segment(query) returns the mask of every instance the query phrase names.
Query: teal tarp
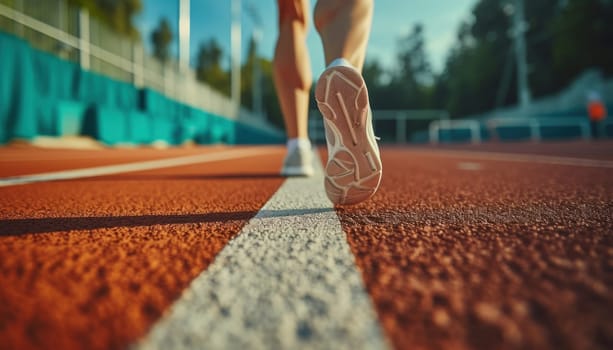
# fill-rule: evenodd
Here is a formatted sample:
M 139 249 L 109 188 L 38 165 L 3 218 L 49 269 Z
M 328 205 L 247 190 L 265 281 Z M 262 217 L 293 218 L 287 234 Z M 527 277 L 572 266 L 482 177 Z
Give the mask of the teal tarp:
M 259 129 L 237 122 L 234 127 L 235 129 L 234 134 L 235 144 L 280 144 L 285 142 L 285 137 L 282 133 L 274 134 L 269 131 Z
M 150 89 L 139 90 L 131 84 L 114 80 L 93 72 L 82 70 L 79 65 L 31 48 L 28 43 L 11 35 L 0 33 L 0 144 L 16 137 L 29 139 L 39 135 L 89 135 L 109 144 L 126 143 L 140 144 L 163 141 L 169 144 L 179 144 L 192 140 L 200 144 L 223 143 L 275 143 L 284 141 L 277 134 L 250 127 L 210 113 L 190 107 L 173 100 L 158 92 Z
M 102 105 L 107 107 L 128 110 L 137 109 L 138 94 L 138 90 L 130 84 L 113 80 L 90 71 L 80 70 L 77 88 L 77 99 L 86 103 L 93 103 Z
M 128 126 L 129 138 L 133 143 L 140 144 L 146 144 L 150 143 L 154 141 L 153 136 L 153 121 L 150 115 L 134 110 L 132 110 L 128 116 Z
M 35 80 L 32 50 L 28 44 L 11 36 L 0 33 L 0 124 L 0 141 L 5 142 L 14 137 L 29 139 L 37 135 L 37 126 L 35 106 L 37 105 L 37 95 L 34 84 Z
M 58 99 L 74 100 L 77 99 L 76 91 L 77 90 L 80 68 L 77 64 L 60 59 L 50 54 L 42 52 L 36 52 L 33 56 L 34 70 L 36 78 L 36 85 L 37 91 L 40 96 Z
M 76 136 L 81 134 L 83 129 L 83 119 L 86 109 L 86 105 L 80 102 L 65 100 L 67 101 L 61 101 L 55 105 L 55 114 L 57 116 L 57 135 L 65 135 Z
M 82 129 L 83 134 L 93 137 L 107 144 L 111 145 L 130 142 L 128 130 L 128 114 L 120 110 L 97 106 L 93 106 L 87 110 Z

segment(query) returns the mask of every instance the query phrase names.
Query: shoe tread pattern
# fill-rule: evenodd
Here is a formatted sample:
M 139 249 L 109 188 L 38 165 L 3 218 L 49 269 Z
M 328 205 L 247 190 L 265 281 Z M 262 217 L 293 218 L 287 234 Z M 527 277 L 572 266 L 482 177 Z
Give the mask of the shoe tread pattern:
M 381 178 L 382 167 L 376 142 L 367 130 L 372 127 L 370 119 L 368 93 L 363 79 L 357 71 L 349 67 L 331 67 L 323 73 L 317 85 L 315 95 L 319 108 L 323 115 L 328 147 L 328 160 L 325 170 L 325 186 L 329 199 L 336 204 L 356 204 L 369 198 L 377 191 Z

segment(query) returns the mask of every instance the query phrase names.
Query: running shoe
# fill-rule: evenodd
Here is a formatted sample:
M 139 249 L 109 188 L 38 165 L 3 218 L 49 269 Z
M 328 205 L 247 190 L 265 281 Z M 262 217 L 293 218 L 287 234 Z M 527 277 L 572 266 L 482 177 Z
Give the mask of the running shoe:
M 281 172 L 281 176 L 311 176 L 314 174 L 313 161 L 313 154 L 311 148 L 300 147 L 296 147 L 292 150 L 289 150 L 284 160 L 283 166 Z
M 373 130 L 372 117 L 366 85 L 360 73 L 351 66 L 337 65 L 329 68 L 324 71 L 318 81 L 315 94 L 318 106 L 324 118 L 324 123 L 328 153 L 328 160 L 325 170 L 325 187 L 328 198 L 335 204 L 342 205 L 356 204 L 370 198 L 377 190 L 380 184 L 382 173 L 382 164 L 380 158 L 380 154 Z

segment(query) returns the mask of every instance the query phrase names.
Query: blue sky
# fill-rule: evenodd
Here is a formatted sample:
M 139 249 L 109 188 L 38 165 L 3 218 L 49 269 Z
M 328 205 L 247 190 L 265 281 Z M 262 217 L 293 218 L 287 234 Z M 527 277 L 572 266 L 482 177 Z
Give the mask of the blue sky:
M 395 48 L 397 40 L 408 33 L 415 23 L 421 22 L 425 26 L 426 46 L 427 52 L 435 70 L 439 71 L 443 66 L 448 50 L 455 40 L 457 29 L 462 20 L 468 18 L 470 11 L 476 0 L 375 0 L 375 11 L 371 36 L 369 42 L 368 57 L 377 59 L 388 68 L 393 67 L 395 56 Z M 225 61 L 229 64 L 230 40 L 230 0 L 191 0 L 191 32 L 190 49 L 193 60 L 201 43 L 215 37 L 221 45 L 225 54 Z M 146 46 L 150 48 L 150 34 L 162 17 L 166 16 L 177 33 L 178 0 L 143 0 L 144 10 L 136 17 L 136 22 L 143 36 Z M 256 8 L 263 20 L 263 41 L 259 51 L 261 56 L 272 58 L 277 32 L 277 17 L 276 0 L 242 0 L 244 10 L 251 3 Z M 311 24 L 307 43 L 311 56 L 313 70 L 316 75 L 324 69 L 324 60 L 319 37 Z M 253 23 L 247 13 L 243 11 L 242 21 L 243 49 L 246 50 L 248 41 L 253 31 Z M 173 52 L 177 53 L 177 39 L 173 43 Z M 315 0 L 311 0 L 311 5 L 315 6 Z

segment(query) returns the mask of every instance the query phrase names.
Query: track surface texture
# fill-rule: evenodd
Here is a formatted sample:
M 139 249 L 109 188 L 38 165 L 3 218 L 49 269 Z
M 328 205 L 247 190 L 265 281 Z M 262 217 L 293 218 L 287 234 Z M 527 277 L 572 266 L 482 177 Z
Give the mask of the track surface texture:
M 383 177 L 380 190 L 367 203 L 335 209 L 348 245 L 347 256 L 352 254 L 387 342 L 398 349 L 613 349 L 613 142 L 592 143 L 488 145 L 382 149 Z M 258 239 L 258 230 L 248 229 L 256 216 L 268 218 L 262 208 L 286 181 L 277 176 L 285 152 L 281 147 L 261 147 L 262 155 L 88 178 L 0 187 L 0 349 L 124 349 L 144 339 L 164 318 L 197 276 L 205 273 L 216 257 L 250 267 L 240 255 L 230 256 L 223 248 L 238 244 L 245 256 L 259 256 L 243 245 Z M 44 150 L 28 147 L 0 149 L 0 178 L 228 151 L 224 147 L 160 150 Z M 309 227 L 317 227 L 320 215 L 330 212 L 295 197 L 295 205 L 305 207 Z M 296 295 L 306 295 L 316 287 L 305 283 L 296 286 Z M 282 231 L 266 231 L 267 239 L 282 237 Z M 225 289 L 211 288 L 211 295 L 224 296 Z M 500 160 L 483 154 L 508 154 Z M 306 309 L 304 315 L 317 315 L 317 309 Z M 288 224 L 299 217 L 280 217 Z M 284 238 L 290 247 L 300 241 Z M 268 244 L 262 239 L 260 249 Z
M 400 349 L 517 349 L 610 349 L 613 344 L 613 196 L 613 176 L 610 168 L 584 168 L 546 164 L 474 160 L 470 157 L 445 156 L 444 151 L 433 158 L 430 152 L 410 152 L 400 149 L 383 151 L 384 177 L 380 191 L 372 200 L 356 207 L 338 209 L 338 213 L 384 328 L 394 345 Z M 609 143 L 607 152 L 607 159 L 613 150 Z
M 283 179 L 275 175 L 283 155 L 282 150 L 275 150 L 269 155 L 231 161 L 209 163 L 152 171 L 78 180 L 42 183 L 0 188 L 0 286 L 0 349 L 112 349 L 123 348 L 143 335 L 197 274 L 207 267 L 214 257 L 259 209 L 281 184 Z M 121 160 L 138 158 L 138 151 L 109 151 Z M 171 157 L 186 151 L 161 151 L 159 156 Z M 72 151 L 60 151 L 57 158 L 61 158 Z M 93 151 L 93 156 L 107 159 L 98 151 Z M 82 167 L 78 158 L 73 163 L 74 168 Z M 53 152 L 45 151 L 47 157 L 53 158 Z M 186 152 L 195 154 L 203 150 Z

